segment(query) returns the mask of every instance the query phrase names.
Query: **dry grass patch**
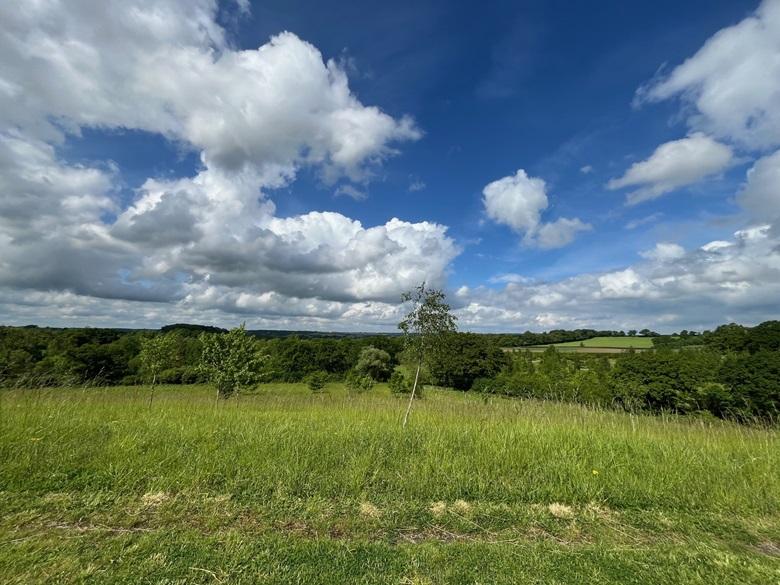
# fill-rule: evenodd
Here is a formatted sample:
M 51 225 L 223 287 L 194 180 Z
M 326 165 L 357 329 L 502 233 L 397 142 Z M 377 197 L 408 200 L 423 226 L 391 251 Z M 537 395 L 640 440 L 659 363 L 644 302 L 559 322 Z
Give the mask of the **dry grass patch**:
M 142 504 L 146 507 L 156 507 L 162 504 L 171 498 L 168 493 L 159 491 L 161 492 L 149 492 L 144 494 L 141 499 Z
M 459 499 L 454 502 L 452 507 L 455 512 L 461 515 L 469 515 L 472 510 L 472 505 L 468 502 L 462 499 Z
M 369 502 L 362 502 L 359 508 L 361 516 L 365 518 L 376 519 L 382 517 L 382 511 L 376 506 Z
M 435 501 L 429 508 L 430 513 L 435 517 L 439 518 L 446 514 L 447 510 L 447 504 L 442 501 Z
M 573 519 L 575 514 L 573 508 L 565 504 L 557 503 L 553 503 L 548 506 L 548 510 L 551 515 L 556 518 L 561 519 Z

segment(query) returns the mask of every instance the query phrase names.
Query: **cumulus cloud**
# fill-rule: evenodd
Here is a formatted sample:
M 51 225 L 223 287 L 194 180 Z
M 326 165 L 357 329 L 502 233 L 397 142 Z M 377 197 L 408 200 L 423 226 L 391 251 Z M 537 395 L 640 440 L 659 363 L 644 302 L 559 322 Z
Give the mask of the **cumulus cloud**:
M 755 218 L 774 221 L 780 220 L 780 150 L 773 154 L 759 159 L 747 173 L 747 182 L 737 196 L 737 202 Z
M 725 321 L 753 323 L 776 317 L 777 300 L 780 296 L 780 238 L 767 224 L 735 232 L 730 240 L 714 241 L 692 250 L 686 250 L 677 244 L 660 243 L 639 262 L 614 271 L 581 274 L 555 282 L 524 280 L 510 281 L 500 289 L 483 287 L 467 288 L 458 295 L 465 308 L 459 310 L 460 323 L 465 327 L 521 330 L 560 327 L 570 328 L 583 327 L 634 329 L 648 327 L 662 331 L 707 328 Z
M 483 203 L 488 217 L 497 222 L 508 226 L 520 232 L 533 231 L 540 222 L 541 213 L 548 205 L 545 181 L 539 178 L 529 177 L 524 170 L 520 168 L 515 175 L 501 178 L 488 184 L 483 190 Z
M 90 311 L 99 316 L 113 306 L 127 320 L 134 300 L 146 302 L 134 310 L 146 317 L 248 313 L 282 321 L 294 317 L 308 323 L 334 318 L 367 319 L 392 313 L 402 291 L 423 280 L 443 287 L 448 264 L 460 252 L 444 226 L 427 222 L 411 223 L 396 219 L 371 227 L 337 213 L 312 213 L 280 219 L 266 191 L 290 184 L 303 166 L 315 169 L 326 182 L 344 178 L 364 184 L 371 176 L 373 167 L 396 152 L 397 144 L 422 135 L 410 118 L 394 118 L 376 107 L 362 104 L 350 90 L 344 69 L 292 33 L 281 33 L 256 50 L 236 50 L 220 25 L 214 0 L 109 1 L 97 3 L 78 0 L 67 3 L 28 3 L 22 7 L 0 6 L 0 123 L 0 141 L 0 302 L 24 315 L 25 298 L 38 308 L 49 303 L 71 303 L 74 319 Z M 75 165 L 59 159 L 57 148 L 69 135 L 78 135 L 83 128 L 134 129 L 158 134 L 200 153 L 201 167 L 195 176 L 172 179 L 148 178 L 128 205 L 117 195 L 118 169 L 109 164 Z M 363 192 L 346 182 L 339 190 L 351 196 Z
M 681 187 L 695 183 L 705 178 L 719 173 L 726 169 L 733 162 L 733 154 L 730 147 L 720 143 L 701 133 L 694 133 L 685 138 L 668 142 L 659 146 L 648 159 L 633 164 L 623 176 L 609 181 L 607 187 L 612 190 L 628 187 L 641 187 L 628 194 L 626 201 L 630 205 L 653 199 Z
M 589 230 L 593 228 L 579 219 L 560 218 L 553 222 L 545 223 L 541 221 L 542 212 L 549 206 L 545 182 L 542 178 L 530 177 L 523 169 L 519 169 L 516 174 L 499 179 L 486 185 L 483 190 L 483 204 L 487 216 L 495 222 L 511 227 L 514 231 L 524 234 L 524 243 L 542 248 L 556 248 L 564 246 L 572 242 L 578 232 Z
M 658 242 L 654 248 L 640 253 L 640 255 L 644 258 L 663 262 L 664 261 L 676 260 L 685 256 L 685 249 L 681 246 L 679 244 L 667 242 Z
M 544 249 L 548 249 L 559 248 L 567 245 L 573 241 L 579 232 L 590 231 L 592 226 L 583 222 L 579 219 L 560 218 L 552 222 L 541 224 L 536 231 L 534 236 L 534 240 L 537 246 Z
M 393 141 L 416 139 L 421 135 L 410 118 L 395 119 L 375 107 L 363 105 L 350 91 L 346 74 L 334 60 L 324 61 L 318 49 L 289 32 L 281 33 L 256 50 L 232 50 L 216 20 L 216 3 L 212 0 L 164 0 L 152 4 L 141 0 L 101 2 L 99 6 L 84 0 L 66 3 L 33 3 L 20 10 L 7 4 L 0 8 L 3 33 L 0 37 L 0 78 L 5 80 L 0 91 L 0 122 L 43 139 L 62 139 L 63 132 L 77 132 L 84 127 L 132 128 L 162 134 L 202 152 L 205 164 L 234 170 L 248 164 L 264 167 L 306 162 L 320 164 L 327 179 L 343 174 L 354 178 L 365 175 L 364 164 L 393 154 Z
M 780 75 L 780 0 L 765 0 L 755 12 L 735 25 L 721 30 L 707 41 L 699 51 L 669 73 L 641 88 L 637 94 L 637 102 L 658 101 L 678 97 L 688 106 L 688 123 L 691 127 L 737 143 L 746 149 L 765 149 L 780 145 Z

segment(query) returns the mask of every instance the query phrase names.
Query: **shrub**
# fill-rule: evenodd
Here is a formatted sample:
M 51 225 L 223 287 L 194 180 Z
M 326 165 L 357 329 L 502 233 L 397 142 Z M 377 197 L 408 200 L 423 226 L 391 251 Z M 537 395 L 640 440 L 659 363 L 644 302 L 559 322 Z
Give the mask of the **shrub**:
M 354 369 L 360 376 L 368 376 L 374 380 L 381 381 L 387 381 L 392 372 L 391 362 L 391 357 L 389 353 L 385 351 L 371 346 L 367 346 L 361 352 L 358 361 Z
M 310 374 L 306 376 L 305 380 L 309 389 L 314 393 L 318 393 L 323 391 L 328 381 L 328 374 L 323 371 L 318 371 Z
M 405 394 L 411 392 L 411 384 L 407 380 L 403 373 L 399 370 L 395 370 L 390 377 L 388 384 L 391 392 L 398 394 Z
M 345 385 L 350 392 L 364 392 L 372 389 L 375 381 L 370 376 L 361 374 L 354 370 L 350 370 L 345 377 Z

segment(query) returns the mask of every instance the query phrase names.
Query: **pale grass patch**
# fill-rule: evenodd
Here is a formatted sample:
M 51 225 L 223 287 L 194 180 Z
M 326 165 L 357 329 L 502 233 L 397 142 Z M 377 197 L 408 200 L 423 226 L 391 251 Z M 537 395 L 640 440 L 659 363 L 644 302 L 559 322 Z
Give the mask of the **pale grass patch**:
M 364 518 L 368 518 L 375 519 L 381 517 L 382 513 L 380 509 L 376 506 L 369 502 L 361 502 L 360 507 L 360 513 Z
M 548 510 L 550 514 L 556 518 L 561 519 L 572 519 L 574 516 L 574 511 L 572 507 L 565 504 L 558 503 L 552 503 L 548 506 Z
M 405 577 L 400 581 L 401 585 L 431 585 L 432 581 L 426 577 L 418 575 L 409 577 Z
M 148 557 L 147 562 L 152 565 L 159 566 L 163 566 L 167 561 L 167 557 L 164 553 L 158 552 L 153 554 Z
M 586 505 L 585 511 L 593 517 L 605 520 L 609 520 L 614 516 L 614 512 L 607 506 L 600 504 L 596 502 L 591 502 Z
M 47 503 L 66 503 L 72 501 L 72 494 L 65 492 L 49 492 L 42 497 L 43 501 Z
M 462 499 L 457 499 L 453 504 L 453 508 L 456 513 L 463 515 L 468 515 L 472 509 L 472 505 L 468 502 Z
M 447 504 L 442 501 L 436 501 L 428 508 L 431 514 L 436 517 L 441 517 L 446 513 L 447 509 Z
M 161 492 L 149 492 L 144 494 L 141 499 L 144 506 L 151 507 L 159 506 L 170 498 L 169 494 L 165 492 L 159 491 Z

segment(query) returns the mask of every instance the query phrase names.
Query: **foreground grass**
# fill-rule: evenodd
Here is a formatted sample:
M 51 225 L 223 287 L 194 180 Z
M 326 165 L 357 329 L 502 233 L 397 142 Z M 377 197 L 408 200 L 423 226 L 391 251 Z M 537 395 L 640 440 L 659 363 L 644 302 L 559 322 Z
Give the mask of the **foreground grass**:
M 774 583 L 780 581 L 780 443 L 777 432 L 722 423 L 631 416 L 566 405 L 512 400 L 483 401 L 467 394 L 431 390 L 416 407 L 410 429 L 399 428 L 403 405 L 383 387 L 352 397 L 335 385 L 321 396 L 294 385 L 267 385 L 254 394 L 217 404 L 211 391 L 203 387 L 163 388 L 150 408 L 144 388 L 4 392 L 0 396 L 0 579 L 4 583 L 83 582 L 186 583 Z

